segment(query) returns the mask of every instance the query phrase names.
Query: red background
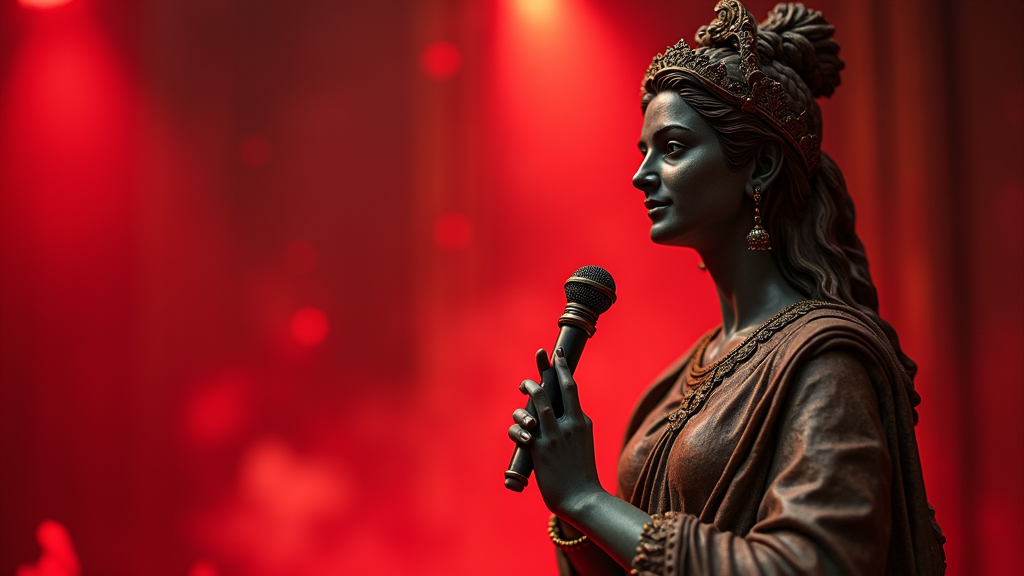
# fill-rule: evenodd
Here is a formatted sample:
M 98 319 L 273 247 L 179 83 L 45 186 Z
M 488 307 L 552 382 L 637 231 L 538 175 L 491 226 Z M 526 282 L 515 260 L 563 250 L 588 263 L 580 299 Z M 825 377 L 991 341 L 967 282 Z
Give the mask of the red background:
M 639 161 L 639 80 L 652 55 L 711 20 L 714 0 L 389 1 L 79 0 L 45 11 L 3 0 L 0 19 L 0 576 L 41 559 L 35 529 L 48 518 L 65 527 L 85 575 L 552 574 L 556 571 L 544 528 L 547 516 L 535 488 L 515 495 L 500 486 L 511 445 L 504 433 L 535 349 L 550 344 L 563 302 L 560 284 L 578 265 L 598 263 L 615 274 L 620 300 L 605 316 L 577 374 L 595 428 L 600 473 L 609 489 L 628 410 L 649 379 L 719 318 L 711 280 L 697 270 L 695 253 L 651 245 L 641 196 L 628 182 Z M 824 102 L 825 148 L 845 171 L 885 315 L 921 368 L 916 384 L 924 399 L 918 433 L 930 499 L 946 532 L 950 575 L 1024 573 L 1024 400 L 1024 234 L 1024 92 L 1021 2 L 993 0 L 815 0 L 836 28 L 847 68 L 835 97 Z M 52 562 L 70 555 L 49 523 L 40 532 Z M 749 0 L 748 8 L 761 18 L 775 1 Z

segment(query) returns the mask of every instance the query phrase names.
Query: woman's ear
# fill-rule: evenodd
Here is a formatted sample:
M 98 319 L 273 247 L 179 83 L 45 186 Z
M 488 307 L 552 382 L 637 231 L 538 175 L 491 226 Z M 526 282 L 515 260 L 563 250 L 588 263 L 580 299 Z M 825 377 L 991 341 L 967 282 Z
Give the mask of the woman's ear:
M 753 195 L 756 186 L 763 191 L 768 189 L 781 170 L 784 159 L 781 145 L 777 142 L 771 141 L 763 144 L 754 159 L 750 177 L 748 181 L 747 190 L 748 195 Z

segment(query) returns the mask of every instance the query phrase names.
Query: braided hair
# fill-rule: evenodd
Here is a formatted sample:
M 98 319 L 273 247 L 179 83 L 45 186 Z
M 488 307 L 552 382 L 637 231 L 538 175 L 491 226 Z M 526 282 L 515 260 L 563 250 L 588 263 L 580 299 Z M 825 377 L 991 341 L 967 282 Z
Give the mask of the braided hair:
M 864 246 L 855 232 L 855 210 L 839 167 L 822 151 L 818 170 L 808 175 L 800 153 L 786 142 L 769 123 L 713 94 L 687 71 L 668 71 L 659 75 L 642 96 L 643 111 L 658 92 L 675 91 L 716 130 L 730 169 L 737 171 L 751 163 L 765 142 L 778 142 L 783 152 L 783 167 L 767 191 L 762 209 L 766 229 L 771 233 L 772 253 L 784 278 L 805 297 L 845 304 L 865 313 L 882 330 L 911 380 L 917 372 L 917 364 L 902 351 L 895 329 L 878 314 L 878 296 L 872 281 Z M 838 56 L 839 46 L 832 37 L 835 29 L 817 12 L 798 4 L 778 4 L 758 27 L 758 54 L 763 72 L 784 86 L 791 111 L 805 111 L 810 133 L 822 137 L 821 111 L 814 98 L 831 95 L 839 84 L 843 63 Z M 739 53 L 730 44 L 700 47 L 713 62 L 722 62 L 731 75 L 739 75 Z M 911 407 L 916 407 L 921 400 L 911 383 L 908 392 Z M 916 409 L 912 416 L 917 423 Z

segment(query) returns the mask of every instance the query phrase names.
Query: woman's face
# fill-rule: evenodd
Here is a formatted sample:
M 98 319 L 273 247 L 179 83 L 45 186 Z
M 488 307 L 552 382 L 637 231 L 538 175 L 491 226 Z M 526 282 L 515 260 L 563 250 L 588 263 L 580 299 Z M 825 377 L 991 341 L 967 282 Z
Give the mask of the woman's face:
M 660 93 L 650 102 L 645 114 L 639 148 L 644 158 L 633 180 L 633 185 L 645 193 L 645 205 L 652 223 L 650 235 L 655 243 L 698 248 L 714 246 L 736 234 L 743 214 L 743 198 L 748 175 L 745 170 L 734 172 L 726 164 L 724 152 L 715 131 L 679 94 L 670 91 Z

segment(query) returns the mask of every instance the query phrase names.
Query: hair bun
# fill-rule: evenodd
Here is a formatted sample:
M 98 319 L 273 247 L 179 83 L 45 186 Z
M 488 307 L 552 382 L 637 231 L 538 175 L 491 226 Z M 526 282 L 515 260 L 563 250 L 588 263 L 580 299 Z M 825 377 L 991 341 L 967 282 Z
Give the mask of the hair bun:
M 838 58 L 839 44 L 833 39 L 834 29 L 818 11 L 811 10 L 798 3 L 779 3 L 758 27 L 758 50 L 767 58 L 786 65 L 793 69 L 805 83 L 814 97 L 831 95 L 840 83 L 840 72 L 845 64 Z

